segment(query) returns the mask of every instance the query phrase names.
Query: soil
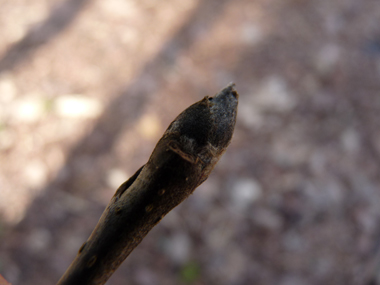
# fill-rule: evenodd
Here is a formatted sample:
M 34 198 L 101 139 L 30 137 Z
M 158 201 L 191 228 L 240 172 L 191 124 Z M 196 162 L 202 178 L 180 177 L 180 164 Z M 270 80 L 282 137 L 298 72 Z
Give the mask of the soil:
M 189 198 L 171 212 L 155 227 L 106 284 L 196 284 L 256 284 L 302 285 L 339 284 L 380 285 L 380 134 L 380 2 L 376 0 L 282 0 L 221 0 L 217 1 L 97 0 L 0 0 L 0 274 L 13 284 L 55 284 L 66 269 L 90 233 L 117 187 L 146 162 L 157 141 L 171 121 L 185 108 L 205 96 L 214 94 L 231 82 L 235 82 L 240 98 L 238 119 L 232 143 L 208 180 Z

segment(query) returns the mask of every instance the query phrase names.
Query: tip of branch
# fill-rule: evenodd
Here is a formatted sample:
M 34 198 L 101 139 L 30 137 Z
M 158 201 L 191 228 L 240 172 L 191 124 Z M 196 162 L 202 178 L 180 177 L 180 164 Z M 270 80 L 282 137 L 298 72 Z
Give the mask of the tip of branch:
M 217 97 L 221 96 L 225 96 L 227 97 L 231 95 L 236 99 L 239 99 L 239 95 L 235 89 L 236 84 L 232 82 L 230 83 L 215 96 Z

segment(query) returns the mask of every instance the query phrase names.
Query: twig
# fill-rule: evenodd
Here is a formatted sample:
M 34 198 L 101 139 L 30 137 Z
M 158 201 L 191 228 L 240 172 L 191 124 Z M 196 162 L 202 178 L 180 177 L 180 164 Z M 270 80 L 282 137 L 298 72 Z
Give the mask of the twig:
M 214 97 L 207 97 L 189 107 L 184 111 L 173 121 L 157 144 L 147 163 L 143 166 L 127 181 L 120 186 L 108 205 L 88 240 L 82 245 L 75 259 L 59 281 L 57 285 L 77 285 L 104 284 L 118 267 L 147 234 L 166 214 L 190 195 L 201 183 L 205 181 L 230 142 L 235 125 L 238 101 L 238 95 L 234 88 L 234 83 L 224 89 Z

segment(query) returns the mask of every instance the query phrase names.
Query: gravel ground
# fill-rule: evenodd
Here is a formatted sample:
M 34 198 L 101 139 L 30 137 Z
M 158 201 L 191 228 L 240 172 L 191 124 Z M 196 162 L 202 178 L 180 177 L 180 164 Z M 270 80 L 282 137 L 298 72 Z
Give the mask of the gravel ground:
M 376 0 L 282 0 L 221 0 L 217 1 L 99 0 L 0 0 L 0 274 L 13 284 L 55 284 L 90 233 L 117 187 L 146 162 L 155 144 L 174 117 L 189 105 L 207 95 L 212 95 L 232 81 L 236 83 L 240 98 L 238 119 L 233 141 L 211 176 L 194 194 L 170 213 L 156 226 L 107 283 L 115 285 L 194 284 L 243 285 L 247 284 L 310 285 L 316 284 L 369 285 L 380 284 L 380 120 L 380 2 Z

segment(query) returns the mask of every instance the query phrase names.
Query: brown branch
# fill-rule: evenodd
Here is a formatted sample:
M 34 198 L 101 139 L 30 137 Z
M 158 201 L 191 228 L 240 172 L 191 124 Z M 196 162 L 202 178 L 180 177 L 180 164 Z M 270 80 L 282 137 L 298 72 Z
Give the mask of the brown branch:
M 232 84 L 213 97 L 206 97 L 202 100 L 192 105 L 184 111 L 173 121 L 157 144 L 147 163 L 142 167 L 127 181 L 120 186 L 108 205 L 88 240 L 81 247 L 75 259 L 59 281 L 58 285 L 75 285 L 104 284 L 118 267 L 147 234 L 166 214 L 190 195 L 201 183 L 205 181 L 230 142 L 235 125 L 238 101 L 238 95 Z

